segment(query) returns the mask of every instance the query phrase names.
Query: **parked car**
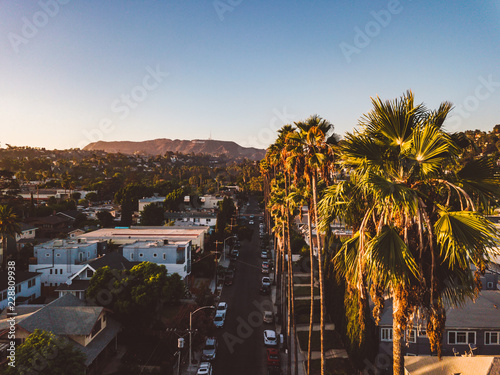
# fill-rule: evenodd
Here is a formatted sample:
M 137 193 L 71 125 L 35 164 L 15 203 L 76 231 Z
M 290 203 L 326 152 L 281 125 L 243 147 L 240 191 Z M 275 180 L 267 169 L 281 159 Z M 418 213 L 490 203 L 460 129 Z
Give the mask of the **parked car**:
M 262 277 L 262 286 L 270 287 L 271 285 L 271 281 L 269 277 L 265 276 L 266 277 Z
M 216 356 L 217 346 L 217 342 L 216 338 L 212 337 L 210 337 L 206 339 L 204 347 L 202 353 L 202 360 L 205 361 L 210 361 L 214 360 Z
M 239 256 L 239 251 L 240 250 L 234 249 L 231 254 L 231 255 L 233 259 L 237 259 Z
M 225 313 L 216 313 L 216 314 L 213 321 L 216 328 L 221 328 L 224 326 L 225 318 Z
M 274 330 L 265 330 L 263 334 L 264 338 L 264 342 L 265 346 L 277 346 L 278 344 L 276 333 Z
M 210 362 L 202 362 L 199 367 L 197 373 L 197 375 L 212 375 L 212 366 Z
M 217 306 L 216 313 L 224 313 L 225 316 L 227 314 L 228 306 L 226 302 L 219 302 Z
M 261 270 L 263 274 L 269 274 L 269 263 L 267 261 L 263 261 L 262 264 L 262 268 Z
M 229 286 L 233 284 L 234 280 L 234 271 L 232 270 L 228 270 L 227 272 L 226 270 L 225 276 L 224 285 Z
M 263 322 L 265 323 L 272 324 L 274 321 L 274 315 L 272 311 L 264 311 L 263 316 Z
M 251 219 L 248 224 L 251 225 L 255 224 L 254 223 L 253 219 L 252 221 Z
M 280 365 L 280 360 L 279 351 L 275 348 L 268 348 L 266 349 L 267 357 L 267 365 L 273 367 L 279 367 Z
M 261 253 L 261 258 L 264 259 L 268 259 L 268 254 L 267 250 L 262 250 Z

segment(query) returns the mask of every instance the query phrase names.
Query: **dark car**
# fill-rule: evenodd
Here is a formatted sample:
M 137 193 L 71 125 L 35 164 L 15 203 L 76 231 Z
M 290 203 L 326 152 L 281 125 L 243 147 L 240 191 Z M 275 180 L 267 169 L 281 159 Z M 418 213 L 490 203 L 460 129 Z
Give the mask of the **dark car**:
M 267 365 L 273 367 L 279 367 L 280 365 L 280 359 L 279 352 L 277 349 L 273 348 L 268 348 L 266 349 L 267 355 Z
M 234 280 L 234 271 L 232 270 L 228 270 L 225 275 L 224 285 L 228 286 L 233 284 Z

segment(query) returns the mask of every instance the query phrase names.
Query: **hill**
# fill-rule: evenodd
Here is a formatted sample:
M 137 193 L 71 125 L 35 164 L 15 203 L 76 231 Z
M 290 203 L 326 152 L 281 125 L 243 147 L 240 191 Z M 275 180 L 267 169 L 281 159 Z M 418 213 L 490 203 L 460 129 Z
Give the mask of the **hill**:
M 220 155 L 224 154 L 229 158 L 234 159 L 247 158 L 253 160 L 261 160 L 265 154 L 265 150 L 261 149 L 243 147 L 231 141 L 205 140 L 184 140 L 157 139 L 137 142 L 129 141 L 114 141 L 110 142 L 104 141 L 92 142 L 83 148 L 88 151 L 101 150 L 110 153 L 137 154 L 152 155 L 163 155 L 167 152 L 178 152 L 184 154 L 194 153 L 199 154 Z

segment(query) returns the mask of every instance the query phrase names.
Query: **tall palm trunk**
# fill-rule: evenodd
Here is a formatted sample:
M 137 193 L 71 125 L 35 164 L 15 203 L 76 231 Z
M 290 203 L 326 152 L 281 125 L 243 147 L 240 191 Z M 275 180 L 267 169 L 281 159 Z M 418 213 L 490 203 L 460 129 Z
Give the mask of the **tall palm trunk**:
M 314 267 L 313 244 L 312 230 L 311 223 L 312 223 L 311 216 L 312 213 L 311 200 L 309 200 L 308 217 L 308 232 L 310 247 L 310 287 L 311 291 L 310 312 L 309 333 L 308 342 L 307 372 L 308 375 L 310 374 L 310 365 L 312 356 L 312 352 L 311 348 L 313 327 L 314 313 Z
M 319 226 L 317 202 L 317 188 L 316 180 L 317 176 L 315 170 L 312 177 L 312 189 L 314 205 L 314 210 L 317 240 L 318 246 L 318 259 L 320 299 L 320 330 L 321 352 L 321 375 L 325 375 L 325 361 L 324 338 L 324 332 L 325 326 L 324 315 L 324 307 L 325 301 L 324 294 L 323 271 L 323 267 L 322 252 L 320 236 L 319 230 Z
M 400 297 L 399 299 L 398 294 L 397 291 L 393 298 L 393 375 L 404 375 L 404 366 L 403 345 L 404 333 L 400 323 L 401 319 L 401 315 L 403 314 Z
M 294 371 L 295 375 L 299 374 L 298 373 L 298 359 L 297 336 L 296 332 L 295 311 L 294 290 L 293 269 L 292 256 L 290 228 L 290 215 L 288 209 L 286 214 L 287 224 L 287 235 L 288 261 L 288 270 L 289 290 L 290 312 L 291 322 L 291 326 L 293 334 L 294 354 Z
M 292 335 L 291 334 L 292 310 L 291 299 L 292 301 L 291 294 L 291 287 L 290 276 L 291 272 L 290 263 L 290 250 L 287 245 L 289 241 L 285 241 L 287 235 L 286 226 L 285 222 L 283 222 L 283 226 L 284 246 L 284 251 L 287 246 L 287 251 L 282 253 L 287 253 L 288 257 L 287 268 L 287 303 L 288 301 L 287 310 L 287 339 L 288 355 L 287 359 L 288 363 L 287 370 L 287 374 L 291 375 L 291 339 Z

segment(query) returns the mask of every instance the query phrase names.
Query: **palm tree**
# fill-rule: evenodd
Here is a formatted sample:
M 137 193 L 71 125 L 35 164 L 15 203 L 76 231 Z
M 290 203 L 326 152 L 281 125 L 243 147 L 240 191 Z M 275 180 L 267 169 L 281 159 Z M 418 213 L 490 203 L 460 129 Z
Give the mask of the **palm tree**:
M 395 375 L 403 374 L 403 340 L 406 329 L 414 325 L 413 314 L 418 310 L 425 316 L 431 349 L 441 356 L 441 345 L 445 319 L 445 303 L 457 306 L 478 292 L 477 278 L 472 275 L 471 263 L 480 271 L 484 270 L 491 254 L 490 249 L 498 238 L 494 226 L 479 213 L 472 197 L 485 206 L 490 199 L 500 196 L 498 186 L 499 178 L 495 177 L 492 163 L 485 160 L 474 161 L 461 167 L 458 162 L 458 149 L 452 138 L 442 130 L 443 123 L 452 106 L 445 102 L 435 111 L 429 111 L 421 104 L 415 106 L 413 94 L 409 91 L 398 100 L 383 102 L 380 98 L 372 99 L 374 109 L 360 120 L 361 129 L 347 136 L 341 147 L 342 160 L 345 166 L 351 169 L 350 178 L 356 184 L 337 184 L 328 189 L 322 201 L 322 212 L 325 218 L 341 216 L 347 219 L 346 213 L 358 213 L 354 237 L 345 242 L 335 258 L 336 268 L 350 285 L 358 289 L 362 298 L 366 300 L 366 291 L 370 290 L 375 305 L 374 314 L 377 321 L 383 304 L 383 293 L 387 292 L 393 299 L 393 371 Z
M 318 249 L 318 261 L 319 265 L 318 270 L 320 297 L 321 302 L 320 307 L 320 330 L 321 352 L 321 375 L 325 375 L 325 356 L 324 339 L 325 317 L 324 304 L 325 298 L 323 274 L 323 265 L 321 241 L 319 228 L 318 203 L 318 190 L 317 186 L 318 178 L 322 169 L 327 161 L 327 155 L 329 147 L 326 142 L 330 133 L 333 129 L 333 125 L 316 115 L 309 117 L 305 122 L 300 122 L 294 123 L 298 130 L 288 136 L 290 153 L 294 156 L 303 159 L 304 174 L 309 185 L 312 194 L 313 210 L 316 227 L 316 233 Z
M 18 223 L 18 218 L 11 208 L 5 205 L 0 205 L 0 235 L 2 238 L 2 269 L 6 270 L 7 254 L 7 238 L 14 236 L 21 233 L 20 227 Z

